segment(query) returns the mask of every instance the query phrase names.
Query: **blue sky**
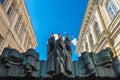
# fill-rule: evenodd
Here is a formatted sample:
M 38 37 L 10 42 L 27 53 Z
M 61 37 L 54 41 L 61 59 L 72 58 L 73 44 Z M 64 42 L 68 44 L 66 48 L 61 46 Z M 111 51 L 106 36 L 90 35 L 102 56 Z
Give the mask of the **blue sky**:
M 47 41 L 49 38 L 51 33 L 54 33 L 55 35 L 60 33 L 61 34 L 62 34 L 64 38 L 66 34 L 70 34 L 71 35 L 72 47 L 72 59 L 73 61 L 78 59 L 78 58 L 75 52 L 75 47 L 78 37 L 79 32 L 80 30 L 80 26 L 82 22 L 84 15 L 86 7 L 88 0 L 26 0 L 26 4 L 31 21 L 34 29 L 35 34 L 37 38 L 38 46 L 37 45 L 36 50 L 39 54 L 40 52 L 40 59 L 42 60 L 46 60 L 47 56 Z

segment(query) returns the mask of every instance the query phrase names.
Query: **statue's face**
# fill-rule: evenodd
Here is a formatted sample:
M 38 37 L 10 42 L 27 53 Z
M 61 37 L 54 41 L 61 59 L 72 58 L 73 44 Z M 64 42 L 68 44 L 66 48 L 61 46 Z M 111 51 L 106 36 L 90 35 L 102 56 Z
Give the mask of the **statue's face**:
M 51 37 L 54 37 L 53 33 L 52 35 L 51 33 Z
M 70 35 L 67 35 L 67 38 L 70 38 Z
M 63 36 L 59 35 L 57 36 L 60 38 Z

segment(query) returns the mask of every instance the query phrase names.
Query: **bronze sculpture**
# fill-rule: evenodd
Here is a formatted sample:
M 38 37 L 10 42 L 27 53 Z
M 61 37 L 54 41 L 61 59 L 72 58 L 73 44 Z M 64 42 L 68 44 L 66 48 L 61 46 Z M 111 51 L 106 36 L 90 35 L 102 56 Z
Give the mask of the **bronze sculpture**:
M 2 70 L 0 72 L 2 74 L 2 76 L 6 76 L 17 77 L 22 77 L 24 74 L 24 70 L 23 66 L 24 56 L 21 54 L 15 49 L 5 48 L 3 51 L 2 55 L 1 56 L 1 66 Z M 1 72 L 5 72 L 3 74 Z M 3 70 L 5 71 L 2 71 Z
M 56 66 L 56 75 L 60 74 L 64 75 L 65 73 L 65 69 L 64 71 L 65 67 L 65 60 L 64 62 L 65 58 L 65 45 L 62 39 L 62 37 L 59 33 L 58 38 L 58 40 L 56 42 L 56 49 L 55 56 L 56 64 L 55 62 Z
M 25 73 L 27 75 L 29 75 L 35 77 L 39 77 L 40 63 L 39 58 L 39 54 L 33 49 L 32 48 L 28 49 L 25 53 L 25 57 L 26 59 L 24 63 Z
M 55 41 L 53 34 L 52 34 L 50 39 L 48 41 L 48 57 L 47 62 L 42 60 L 40 62 L 39 58 L 39 54 L 33 49 L 32 48 L 21 54 L 18 50 L 11 48 L 5 48 L 3 51 L 1 56 L 0 57 L 0 78 L 3 80 L 3 77 L 12 77 L 11 79 L 14 77 L 21 77 L 19 78 L 31 77 L 50 80 L 69 80 L 78 78 L 78 80 L 79 80 L 82 78 L 91 77 L 91 76 L 96 78 L 97 80 L 97 77 L 110 77 L 115 78 L 120 76 L 120 56 L 117 56 L 113 57 L 113 53 L 111 49 L 107 47 L 106 49 L 103 49 L 99 52 L 97 54 L 92 52 L 88 52 L 86 51 L 82 53 L 81 54 L 78 61 L 73 61 L 73 63 L 71 58 L 72 54 L 71 49 L 71 44 L 70 37 L 68 34 L 63 42 L 63 40 L 61 35 L 59 33 L 58 38 L 59 36 L 58 40 Z M 7 80 L 9 80 L 8 78 Z M 19 80 L 21 80 L 20 78 Z M 93 78 L 92 80 L 94 80 Z M 68 78 L 70 79 L 67 79 Z
M 54 35 L 52 33 L 51 36 L 49 40 L 48 41 L 48 50 L 47 65 L 47 73 L 53 76 L 53 75 L 57 75 L 61 74 L 64 75 L 68 75 L 72 74 L 72 62 L 71 55 L 72 57 L 71 48 L 71 44 L 70 37 L 68 34 L 63 42 L 63 40 L 61 35 L 59 33 L 58 38 L 59 39 L 55 41 Z
M 66 51 L 65 54 L 66 52 L 65 63 L 65 70 L 67 74 L 72 74 L 72 57 L 71 46 L 70 35 L 66 35 L 66 37 L 64 41 L 65 45 L 66 49 L 65 47 Z
M 47 59 L 47 67 L 48 65 L 47 69 L 47 73 L 51 75 L 54 75 L 55 73 L 55 39 L 53 34 L 51 34 L 51 36 L 49 40 L 48 39 L 48 44 L 47 48 L 48 46 L 47 54 L 48 52 Z
M 85 51 L 86 52 L 83 52 L 79 58 L 79 76 L 81 77 L 85 77 L 89 76 L 96 73 L 95 72 L 94 66 L 92 60 L 90 56 L 90 53 L 89 53 Z

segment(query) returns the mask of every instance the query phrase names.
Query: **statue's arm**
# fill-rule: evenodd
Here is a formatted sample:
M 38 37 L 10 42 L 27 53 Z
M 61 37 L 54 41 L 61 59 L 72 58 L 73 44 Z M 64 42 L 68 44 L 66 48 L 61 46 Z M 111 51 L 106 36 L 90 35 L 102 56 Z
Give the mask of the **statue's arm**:
M 70 40 L 68 41 L 65 40 L 64 42 L 67 46 L 71 46 L 71 41 Z
M 48 54 L 50 50 L 50 44 L 48 40 L 47 51 Z
M 71 41 L 68 41 L 67 44 L 69 46 L 71 46 Z

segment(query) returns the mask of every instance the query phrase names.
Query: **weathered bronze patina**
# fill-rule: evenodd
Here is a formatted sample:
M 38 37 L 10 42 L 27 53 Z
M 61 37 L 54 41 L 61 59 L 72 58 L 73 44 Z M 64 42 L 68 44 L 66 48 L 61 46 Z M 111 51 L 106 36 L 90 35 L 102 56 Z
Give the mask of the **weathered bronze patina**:
M 56 41 L 53 34 L 51 34 L 51 36 L 49 40 L 48 39 L 47 61 L 41 60 L 39 58 L 39 54 L 33 49 L 32 48 L 23 53 L 21 53 L 17 50 L 12 48 L 5 48 L 3 51 L 1 56 L 0 57 L 0 80 L 4 80 L 2 79 L 9 80 L 14 80 L 12 79 L 19 80 L 28 80 L 26 79 L 33 80 L 97 80 L 97 79 L 101 80 L 106 79 L 110 80 L 114 80 L 120 77 L 120 56 L 113 56 L 112 50 L 109 48 L 108 47 L 104 49 L 97 53 L 92 52 L 88 52 L 86 51 L 82 53 L 80 57 L 77 58 L 80 60 L 76 61 L 72 61 L 72 57 L 71 44 L 70 37 L 71 36 L 67 35 L 64 41 L 62 38 L 62 35 L 58 35 L 58 39 Z

